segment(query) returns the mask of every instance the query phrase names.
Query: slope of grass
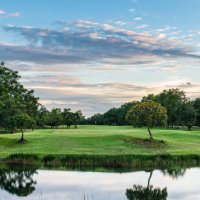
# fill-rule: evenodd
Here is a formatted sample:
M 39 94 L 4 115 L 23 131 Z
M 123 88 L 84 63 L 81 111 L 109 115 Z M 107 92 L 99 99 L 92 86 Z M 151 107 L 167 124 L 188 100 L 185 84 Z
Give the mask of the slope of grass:
M 0 134 L 0 158 L 6 157 L 12 154 L 20 153 L 45 155 L 50 154 L 76 154 L 81 155 L 86 154 L 91 155 L 95 154 L 96 155 L 159 155 L 163 154 L 180 155 L 189 155 L 191 154 L 200 155 L 200 130 L 189 131 L 183 130 L 161 130 L 157 129 L 153 130 L 153 133 L 155 140 L 162 140 L 166 143 L 160 148 L 140 146 L 139 144 L 125 141 L 132 141 L 135 139 L 147 139 L 148 135 L 146 129 L 134 129 L 130 127 L 89 126 L 79 126 L 79 129 L 52 129 L 36 130 L 32 132 L 26 132 L 25 135 L 26 142 L 24 144 L 20 144 L 17 142 L 20 138 L 20 134 Z

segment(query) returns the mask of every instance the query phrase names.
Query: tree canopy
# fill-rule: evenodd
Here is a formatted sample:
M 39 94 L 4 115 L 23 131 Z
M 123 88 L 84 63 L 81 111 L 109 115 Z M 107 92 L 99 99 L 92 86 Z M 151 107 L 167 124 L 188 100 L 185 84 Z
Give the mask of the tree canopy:
M 127 120 L 135 127 L 144 127 L 144 126 L 148 128 L 148 132 L 151 140 L 152 138 L 153 140 L 153 136 L 150 129 L 156 127 L 163 127 L 166 125 L 167 119 L 167 112 L 165 108 L 158 103 L 153 101 L 144 101 L 146 102 L 141 102 L 134 105 L 129 111 L 127 115 Z
M 26 89 L 19 81 L 21 77 L 19 76 L 18 72 L 12 70 L 7 68 L 3 62 L 1 62 L 0 67 L 0 126 L 10 130 L 10 132 L 14 132 L 15 128 L 18 128 L 19 122 L 19 116 L 24 117 L 26 116 L 26 119 L 28 119 L 33 122 L 33 120 L 36 116 L 39 104 L 38 102 L 38 98 L 34 96 L 34 92 L 35 91 Z

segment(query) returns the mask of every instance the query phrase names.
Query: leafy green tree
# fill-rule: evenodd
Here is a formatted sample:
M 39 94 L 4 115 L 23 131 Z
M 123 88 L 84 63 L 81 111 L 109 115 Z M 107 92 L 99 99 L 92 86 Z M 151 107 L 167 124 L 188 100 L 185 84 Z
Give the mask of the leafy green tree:
M 117 108 L 113 108 L 109 110 L 105 113 L 104 114 L 104 121 L 107 125 L 111 126 L 112 125 L 117 125 L 118 119 L 118 115 L 117 117 L 118 111 L 118 109 Z
M 82 120 L 81 119 L 85 118 L 84 117 L 80 109 L 79 111 L 77 111 L 74 113 L 73 113 L 72 117 L 75 128 L 77 128 L 78 123 Z
M 50 128 L 55 128 L 62 124 L 63 123 L 63 119 L 61 109 L 59 108 L 54 108 L 49 112 L 48 112 L 46 120 L 47 124 L 48 125 L 52 127 Z
M 196 111 L 196 125 L 200 127 L 200 98 L 198 98 L 194 100 L 193 103 L 194 107 Z
M 70 128 L 73 123 L 73 116 L 74 118 L 72 111 L 71 113 L 71 109 L 64 109 L 62 113 L 63 119 L 64 126 L 65 125 L 68 127 L 66 128 Z
M 40 104 L 38 102 L 39 98 L 36 98 L 34 95 L 34 90 L 25 90 L 25 91 L 22 95 L 23 102 L 24 106 L 24 112 L 35 119 L 37 116 L 38 109 Z
M 128 123 L 126 119 L 126 116 L 131 107 L 137 103 L 134 101 L 133 102 L 129 102 L 124 104 L 123 103 L 119 109 L 118 107 L 117 120 L 117 125 L 123 126 L 124 125 L 128 125 Z
M 142 102 L 151 101 L 157 101 L 157 95 L 152 94 L 148 94 L 148 95 L 143 97 L 142 100 Z
M 173 128 L 176 123 L 177 123 L 178 119 L 179 115 L 178 117 L 177 111 L 179 106 L 184 103 L 187 102 L 187 99 L 184 91 L 180 90 L 176 88 L 177 89 L 173 89 L 165 90 L 163 92 L 156 96 L 156 101 L 160 103 L 161 105 L 167 109 L 168 121 L 167 120 L 168 127 L 170 126 Z
M 173 89 L 165 90 L 159 94 L 158 95 L 150 94 L 142 99 L 142 102 L 149 101 L 154 101 L 159 103 L 164 107 L 167 109 L 167 113 L 168 117 L 167 124 L 169 128 L 171 126 L 173 129 L 174 125 L 175 125 L 179 123 L 179 116 L 177 112 L 180 105 L 188 101 L 187 100 L 187 99 L 184 91 L 180 90 L 177 88 L 171 88 Z
M 33 129 L 34 125 L 35 127 L 35 122 L 33 118 L 26 114 L 18 114 L 14 115 L 11 119 L 12 123 L 13 124 L 15 128 L 19 129 L 21 133 L 21 137 L 20 141 L 23 142 L 24 140 L 24 133 L 26 129 Z
M 179 121 L 182 126 L 187 126 L 189 131 L 190 129 L 191 131 L 192 126 L 194 126 L 196 122 L 196 111 L 194 107 L 193 103 L 188 101 L 189 102 L 184 103 L 180 105 L 177 111 L 177 113 L 179 117 Z
M 87 119 L 87 121 L 89 124 L 104 125 L 117 125 L 119 126 L 128 125 L 128 121 L 127 123 L 126 118 L 127 113 L 129 110 L 136 102 L 132 101 L 134 102 L 131 102 L 123 104 L 118 108 L 112 108 L 103 114 L 98 113 Z
M 150 129 L 154 127 L 161 127 L 166 126 L 167 118 L 167 113 L 165 108 L 163 107 L 158 103 L 152 101 L 148 101 L 146 102 L 142 102 L 138 103 L 132 107 L 129 111 L 127 115 L 127 120 L 135 127 L 140 127 L 145 126 L 148 128 L 148 132 L 151 140 L 153 137 L 152 133 Z
M 42 128 L 44 128 L 47 122 L 47 119 L 49 111 L 43 106 L 41 104 L 37 112 L 36 117 L 36 123 L 37 127 Z
M 104 118 L 103 114 L 98 113 L 96 114 L 95 114 L 91 117 L 87 119 L 88 124 L 97 125 L 104 125 L 105 124 L 104 119 Z
M 24 87 L 19 81 L 21 77 L 19 76 L 18 72 L 12 70 L 5 67 L 5 63 L 1 62 L 0 67 L 0 126 L 5 128 L 10 129 L 10 133 L 14 131 L 13 120 L 13 116 L 17 114 L 22 113 L 30 116 L 31 117 L 35 118 L 36 113 L 39 105 L 38 103 L 38 99 L 34 95 L 34 91 L 25 89 Z

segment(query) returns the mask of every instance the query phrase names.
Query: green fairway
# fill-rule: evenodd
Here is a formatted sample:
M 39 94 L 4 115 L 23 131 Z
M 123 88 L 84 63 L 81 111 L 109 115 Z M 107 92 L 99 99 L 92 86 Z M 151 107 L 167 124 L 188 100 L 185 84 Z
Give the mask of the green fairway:
M 161 130 L 157 129 L 153 130 L 154 139 L 159 140 L 164 140 L 165 144 L 161 148 L 151 147 L 147 148 L 138 144 L 125 142 L 128 140 L 133 140 L 136 138 L 144 139 L 149 137 L 146 129 L 134 129 L 131 127 L 120 127 L 98 126 L 79 126 L 79 129 L 50 129 L 36 130 L 32 132 L 26 132 L 25 135 L 26 142 L 24 144 L 20 144 L 17 142 L 20 138 L 20 134 L 0 134 L 0 157 L 5 157 L 11 154 L 18 153 L 30 153 L 46 155 L 47 154 L 85 154 L 108 155 L 124 155 L 128 154 L 141 155 L 169 154 L 178 155 L 184 155 L 193 154 L 200 155 L 200 130 L 189 131 L 181 130 Z

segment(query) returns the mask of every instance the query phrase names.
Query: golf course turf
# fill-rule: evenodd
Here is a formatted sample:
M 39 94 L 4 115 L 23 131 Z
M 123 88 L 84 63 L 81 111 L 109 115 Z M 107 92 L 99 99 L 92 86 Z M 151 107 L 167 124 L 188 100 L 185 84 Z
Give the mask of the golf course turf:
M 25 143 L 21 144 L 17 142 L 20 137 L 20 133 L 14 134 L 0 134 L 0 157 L 7 157 L 8 155 L 20 153 L 27 154 L 38 154 L 42 155 L 53 154 L 60 154 L 93 155 L 160 155 L 164 154 L 177 155 L 200 155 L 200 130 L 186 131 L 188 130 L 168 130 L 154 129 L 152 130 L 155 141 L 153 145 L 148 145 L 148 134 L 146 128 L 137 129 L 127 126 L 79 126 L 78 129 L 44 129 L 25 132 Z

